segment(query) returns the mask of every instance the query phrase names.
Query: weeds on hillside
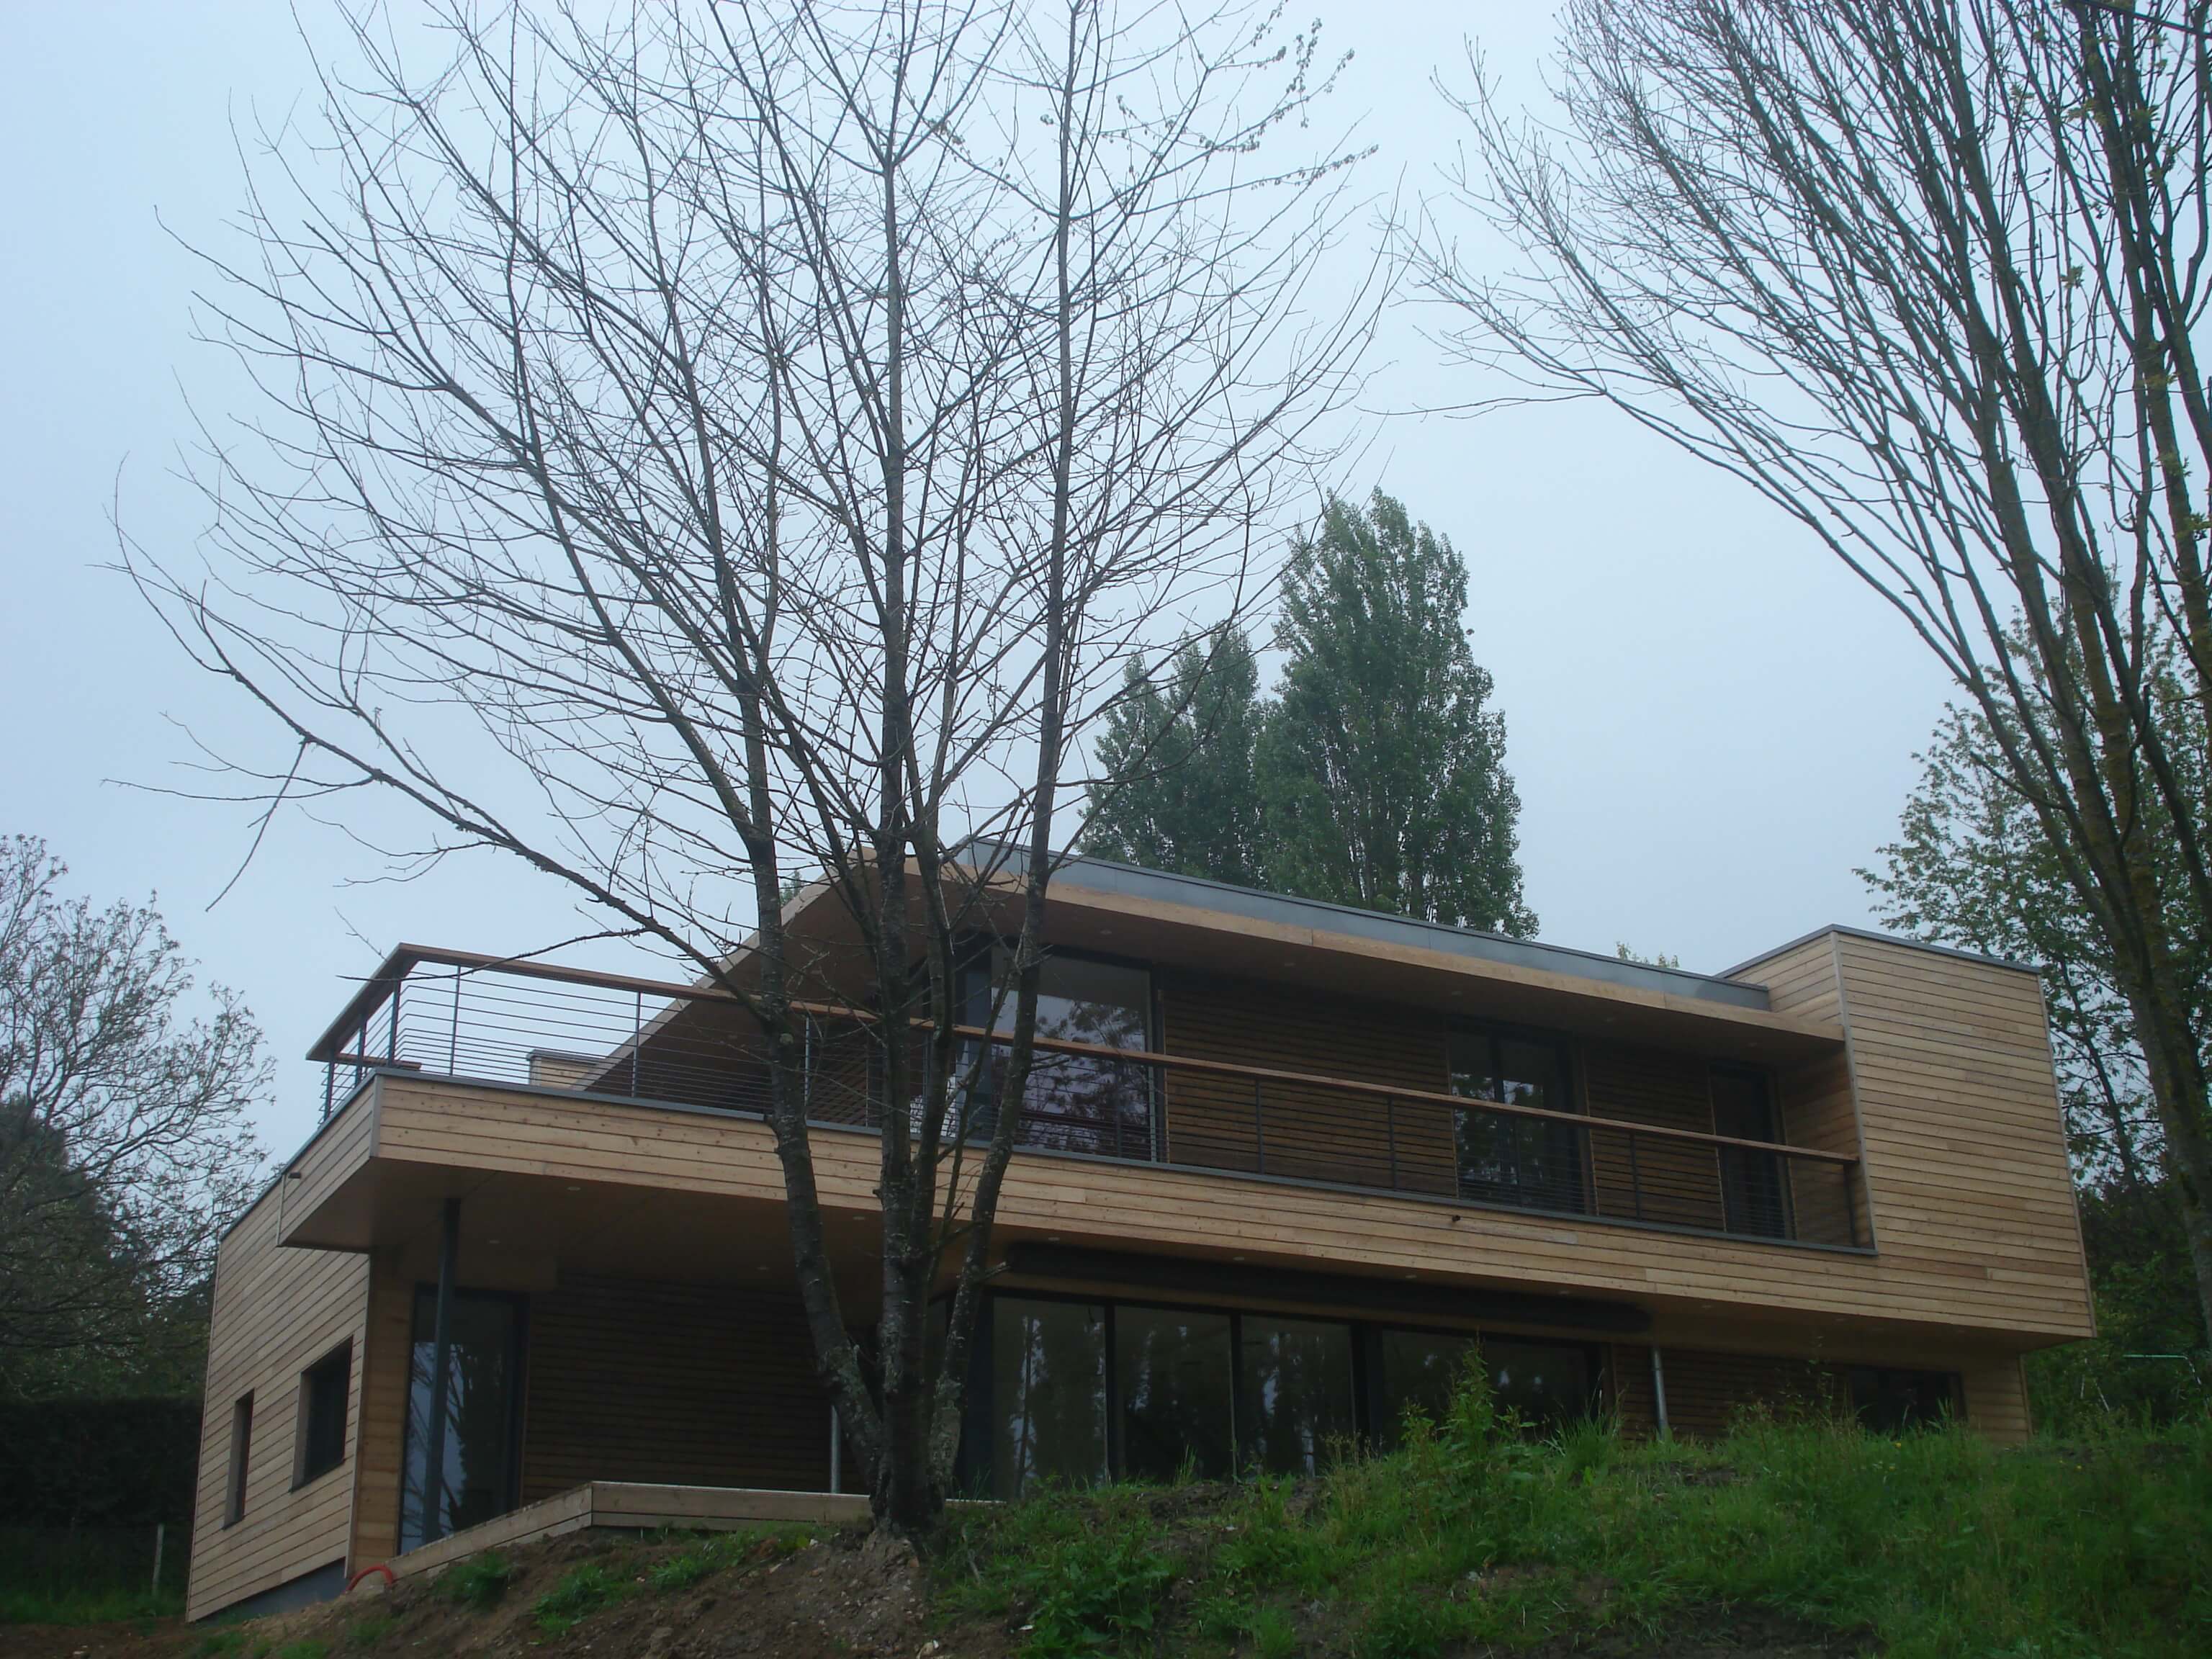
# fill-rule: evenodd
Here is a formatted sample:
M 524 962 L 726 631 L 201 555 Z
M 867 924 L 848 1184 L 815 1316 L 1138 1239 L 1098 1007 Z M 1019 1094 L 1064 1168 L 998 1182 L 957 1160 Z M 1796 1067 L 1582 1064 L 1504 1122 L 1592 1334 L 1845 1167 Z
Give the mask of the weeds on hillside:
M 499 1551 L 492 1550 L 465 1558 L 445 1569 L 436 1579 L 437 1592 L 446 1599 L 476 1611 L 487 1611 L 499 1605 L 515 1571 L 512 1563 Z
M 564 1574 L 551 1590 L 538 1598 L 532 1609 L 539 1632 L 550 1638 L 562 1635 L 593 1613 L 629 1595 L 636 1587 L 612 1566 L 595 1561 L 578 1565 Z
M 1269 1659 L 1320 1647 L 1370 1659 L 1425 1659 L 1457 1643 L 1516 1644 L 1572 1630 L 1655 1633 L 1693 1608 L 1758 1605 L 1837 1628 L 1872 1626 L 1896 1659 L 2095 1652 L 2109 1659 L 2212 1652 L 2212 1425 L 2002 1450 L 1961 1430 L 1881 1438 L 1843 1424 L 1747 1422 L 1718 1446 L 1629 1443 L 1600 1425 L 1532 1442 L 1496 1410 L 1478 1374 L 1464 1382 L 1443 1424 L 1414 1424 L 1399 1453 L 1347 1460 L 1319 1481 L 1258 1478 L 1235 1486 L 1059 1492 L 957 1518 L 939 1560 L 941 1607 L 952 1615 L 1015 1616 L 1028 1659 L 1150 1646 L 1201 1653 L 1243 1650 Z

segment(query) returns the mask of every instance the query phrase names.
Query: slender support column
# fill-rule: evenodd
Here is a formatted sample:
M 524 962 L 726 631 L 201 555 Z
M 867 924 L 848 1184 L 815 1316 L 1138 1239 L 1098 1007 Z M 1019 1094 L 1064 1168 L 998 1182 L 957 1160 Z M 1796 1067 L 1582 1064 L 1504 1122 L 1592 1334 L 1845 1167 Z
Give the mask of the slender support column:
M 1657 1431 L 1661 1437 L 1671 1437 L 1661 1349 L 1655 1344 L 1650 1349 L 1651 1367 Z
M 445 1459 L 451 1379 L 451 1314 L 456 1273 L 461 1200 L 456 1197 L 445 1200 L 441 1246 L 434 1312 L 432 1391 L 422 1495 L 423 1509 L 422 1541 L 427 1544 L 444 1536 Z

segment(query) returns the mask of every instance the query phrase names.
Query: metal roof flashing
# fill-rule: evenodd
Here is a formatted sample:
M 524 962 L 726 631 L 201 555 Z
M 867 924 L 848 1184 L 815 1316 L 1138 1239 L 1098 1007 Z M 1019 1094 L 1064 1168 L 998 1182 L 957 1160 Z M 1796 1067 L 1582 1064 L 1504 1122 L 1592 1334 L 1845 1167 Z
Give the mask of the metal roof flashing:
M 1226 884 L 1205 878 L 1162 872 L 1084 855 L 1070 857 L 1053 873 L 1054 884 L 1231 915 L 1415 948 L 1759 1012 L 1770 1011 L 1769 994 L 1763 985 L 1450 925 Z M 1022 854 L 1012 849 L 1000 849 L 1003 860 L 1018 868 Z

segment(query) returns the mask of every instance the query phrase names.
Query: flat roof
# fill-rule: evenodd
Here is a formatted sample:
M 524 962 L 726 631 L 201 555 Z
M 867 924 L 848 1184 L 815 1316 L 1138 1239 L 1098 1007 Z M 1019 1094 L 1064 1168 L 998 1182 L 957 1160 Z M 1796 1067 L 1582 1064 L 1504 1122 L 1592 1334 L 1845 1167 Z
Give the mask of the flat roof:
M 2039 976 L 2041 969 L 2033 963 L 1895 933 L 1838 923 L 1818 927 L 1797 938 L 1763 951 L 1726 971 L 1733 975 L 1814 940 L 1833 934 L 1966 960 Z
M 1054 882 L 1095 891 L 1397 945 L 1760 1012 L 1771 1010 L 1765 986 L 1474 929 L 1246 887 L 1080 854 L 1069 856 L 1054 872 Z M 1025 860 L 1019 848 L 998 848 L 1001 866 L 1018 872 Z

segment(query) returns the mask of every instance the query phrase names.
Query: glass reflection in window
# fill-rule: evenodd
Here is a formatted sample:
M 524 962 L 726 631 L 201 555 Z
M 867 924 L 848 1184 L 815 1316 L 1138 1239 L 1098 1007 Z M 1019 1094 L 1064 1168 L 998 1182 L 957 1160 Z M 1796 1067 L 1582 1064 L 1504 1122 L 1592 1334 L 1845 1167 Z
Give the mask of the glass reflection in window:
M 505 1297 L 457 1291 L 453 1298 L 449 1327 L 449 1374 L 441 1478 L 426 1483 L 428 1428 L 434 1395 L 435 1291 L 420 1286 L 413 1310 L 411 1371 L 404 1442 L 400 1549 L 402 1553 L 427 1541 L 423 1488 L 433 1486 L 441 1536 L 504 1514 L 515 1504 L 515 1395 L 520 1358 L 520 1322 L 517 1304 Z
M 1355 1432 L 1351 1331 L 1342 1324 L 1247 1316 L 1241 1321 L 1239 1463 L 1242 1468 L 1296 1474 L 1317 1473 Z
M 1232 1362 L 1230 1316 L 1221 1314 L 1120 1306 L 1115 1310 L 1115 1374 L 1121 1401 L 1123 1474 L 1131 1479 L 1163 1480 L 1175 1478 L 1187 1462 L 1200 1478 L 1225 1478 L 1233 1472 Z
M 1041 1050 L 1034 1055 L 1023 1103 L 1022 1144 L 1101 1156 L 1148 1158 L 1152 1156 L 1152 1073 L 1146 1064 L 1096 1054 L 1074 1054 Z M 1036 1031 L 1038 1038 L 1135 1053 L 1150 1048 L 1151 976 L 1144 968 L 1071 956 L 1052 956 L 1042 967 Z M 1009 1030 L 1012 1022 L 1012 990 L 1008 988 L 993 1021 L 994 981 L 980 966 L 969 971 L 966 991 L 968 1023 Z M 970 1118 L 981 1133 L 991 1118 L 988 1073 Z M 1003 949 L 994 951 L 991 970 L 1000 985 L 1010 985 L 1011 962 Z M 994 1049 L 990 1070 L 1003 1063 L 1003 1048 Z
M 996 1422 L 991 1480 L 996 1497 L 1012 1500 L 1039 1483 L 1075 1484 L 1104 1479 L 1108 1473 L 1106 1321 L 1102 1305 L 1003 1297 L 994 1298 L 992 1362 Z

